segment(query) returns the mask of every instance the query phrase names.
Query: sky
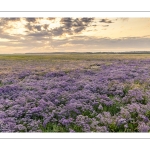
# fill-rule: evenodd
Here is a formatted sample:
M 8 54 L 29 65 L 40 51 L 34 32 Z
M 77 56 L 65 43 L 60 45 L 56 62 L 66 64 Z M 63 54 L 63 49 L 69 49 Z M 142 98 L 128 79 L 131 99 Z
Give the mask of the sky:
M 150 18 L 88 18 L 76 18 L 72 17 L 68 18 L 46 18 L 0 18 L 0 54 L 25 53 L 32 53 L 55 52 L 107 52 L 142 51 L 150 51 Z

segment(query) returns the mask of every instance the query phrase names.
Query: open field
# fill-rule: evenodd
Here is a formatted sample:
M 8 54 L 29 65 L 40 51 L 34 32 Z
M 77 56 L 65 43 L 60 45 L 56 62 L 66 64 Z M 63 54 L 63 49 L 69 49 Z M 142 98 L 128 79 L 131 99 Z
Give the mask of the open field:
M 150 130 L 150 54 L 53 54 L 49 55 L 18 54 L 14 55 L 0 55 L 0 132 L 149 132 Z
M 40 54 L 33 55 L 35 54 L 11 54 L 13 55 L 7 54 L 1 54 L 0 56 L 0 60 L 26 60 L 24 61 L 33 60 L 46 60 L 44 61 L 49 60 L 47 61 L 56 60 L 92 60 L 90 61 L 95 60 L 102 60 L 106 59 L 104 60 L 121 59 L 150 59 L 150 54 L 93 54 L 95 53 L 91 54 L 82 53 L 80 54 L 81 53 L 73 54 L 69 54 L 65 53 L 67 54 L 47 54 L 49 55 L 44 54 L 40 55 Z

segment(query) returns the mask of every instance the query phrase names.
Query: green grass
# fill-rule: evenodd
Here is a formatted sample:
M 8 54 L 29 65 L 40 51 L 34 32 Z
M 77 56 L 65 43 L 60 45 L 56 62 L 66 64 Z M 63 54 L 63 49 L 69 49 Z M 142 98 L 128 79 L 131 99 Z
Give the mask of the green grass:
M 0 60 L 26 60 L 30 61 L 35 60 L 39 61 L 43 60 L 47 61 L 60 60 L 90 60 L 88 61 L 93 60 L 103 60 L 107 59 L 111 60 L 116 59 L 122 60 L 123 59 L 150 59 L 150 54 L 87 54 L 81 53 L 83 54 L 42 54 L 44 55 L 37 54 L 39 55 L 35 54 L 8 54 L 2 55 L 1 53 L 0 58 Z
M 40 128 L 42 131 L 43 132 L 68 132 L 68 130 L 67 130 L 62 126 L 52 123 L 48 123 L 46 126 L 46 127 L 41 126 Z
M 103 107 L 103 111 L 111 112 L 109 113 L 113 116 L 119 112 L 120 110 L 120 105 L 116 103 L 116 104 L 111 105 L 113 106 L 108 106 L 102 105 Z

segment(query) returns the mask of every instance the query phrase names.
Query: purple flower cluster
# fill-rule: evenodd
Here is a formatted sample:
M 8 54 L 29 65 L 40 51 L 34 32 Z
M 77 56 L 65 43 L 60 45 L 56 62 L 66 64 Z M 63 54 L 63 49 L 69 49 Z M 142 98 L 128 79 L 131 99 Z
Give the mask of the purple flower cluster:
M 0 132 L 149 132 L 150 130 L 150 71 L 150 60 L 129 60 L 125 59 L 121 61 L 116 59 L 117 60 L 109 60 L 81 61 L 77 66 L 76 62 L 58 62 L 53 64 L 53 65 L 48 62 L 38 62 L 34 61 L 26 63 L 22 62 L 19 63 L 10 61 L 5 63 L 12 68 L 4 73 L 0 71 Z M 4 60 L 0 60 L 0 64 L 4 64 Z M 1 69 L 4 67 L 0 65 Z

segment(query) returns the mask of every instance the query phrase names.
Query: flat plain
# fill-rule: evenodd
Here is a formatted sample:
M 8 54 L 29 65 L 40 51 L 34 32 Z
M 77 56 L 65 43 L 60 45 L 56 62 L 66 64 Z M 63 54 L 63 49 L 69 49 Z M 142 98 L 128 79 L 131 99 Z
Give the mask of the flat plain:
M 13 55 L 0 55 L 0 132 L 149 132 L 150 130 L 150 54 L 45 54 L 41 55 L 29 54 L 15 54 Z

